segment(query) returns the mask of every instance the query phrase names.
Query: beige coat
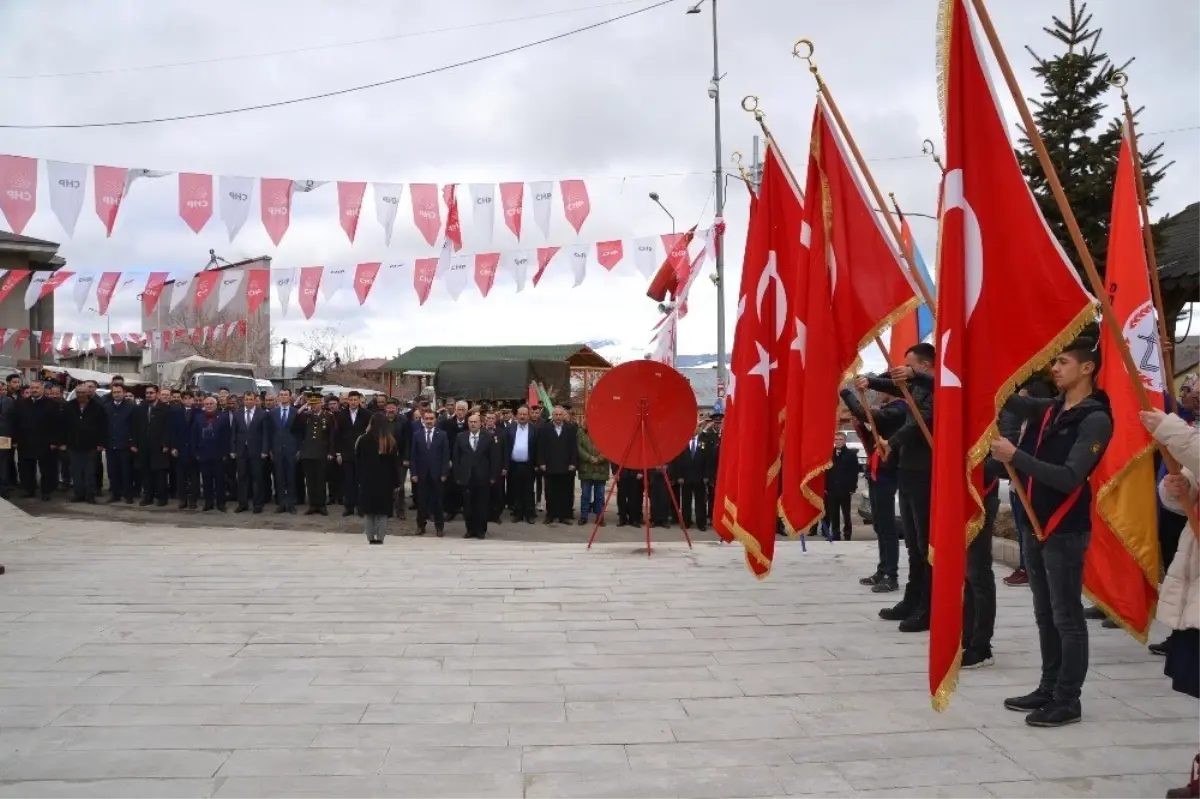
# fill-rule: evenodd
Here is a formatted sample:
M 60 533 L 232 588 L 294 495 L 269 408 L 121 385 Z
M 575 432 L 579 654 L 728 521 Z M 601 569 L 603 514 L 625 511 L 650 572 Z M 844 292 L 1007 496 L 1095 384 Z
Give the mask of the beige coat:
M 1157 615 L 1158 620 L 1174 629 L 1200 628 L 1200 544 L 1189 524 L 1181 533 L 1177 552 L 1168 569 L 1167 575 L 1161 587 Z M 1168 415 L 1155 433 L 1155 438 L 1162 443 L 1183 467 L 1183 474 L 1191 484 L 1194 493 L 1197 488 L 1196 474 L 1200 472 L 1200 430 L 1190 427 L 1178 416 Z M 1165 508 L 1183 515 L 1183 505 L 1167 497 L 1160 483 L 1159 494 Z

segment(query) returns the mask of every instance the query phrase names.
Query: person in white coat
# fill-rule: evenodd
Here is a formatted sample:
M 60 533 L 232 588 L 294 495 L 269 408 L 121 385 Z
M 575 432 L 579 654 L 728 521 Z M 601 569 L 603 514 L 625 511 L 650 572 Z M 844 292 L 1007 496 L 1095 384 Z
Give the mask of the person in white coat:
M 1172 681 L 1173 690 L 1200 698 L 1200 542 L 1190 522 L 1181 533 L 1177 550 L 1160 589 L 1156 618 L 1174 631 L 1170 638 L 1164 672 Z M 1141 412 L 1142 423 L 1181 465 L 1181 474 L 1165 476 L 1157 490 L 1166 509 L 1186 516 L 1185 507 L 1197 508 L 1198 487 L 1196 475 L 1200 467 L 1200 430 L 1191 427 L 1178 416 L 1155 411 Z M 1200 753 L 1195 758 L 1189 785 L 1169 792 L 1168 797 L 1200 797 Z

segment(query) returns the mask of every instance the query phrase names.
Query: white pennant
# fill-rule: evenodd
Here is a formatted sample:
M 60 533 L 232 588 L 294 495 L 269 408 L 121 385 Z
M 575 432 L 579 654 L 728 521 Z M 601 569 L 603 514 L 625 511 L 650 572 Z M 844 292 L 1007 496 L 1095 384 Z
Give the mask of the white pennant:
M 390 288 L 394 286 L 398 287 L 404 285 L 412 286 L 412 277 L 408 275 L 407 271 L 412 265 L 410 261 L 402 260 L 383 263 L 376 279 L 373 294 L 378 294 L 381 286 Z
M 187 297 L 196 277 L 196 272 L 182 272 L 173 274 L 173 281 L 171 285 L 171 293 L 169 311 L 174 312 Z
M 578 287 L 583 283 L 586 276 L 587 265 L 590 252 L 595 245 L 572 245 L 569 249 L 570 262 L 574 280 L 573 287 Z
M 439 254 L 435 272 L 435 282 L 447 279 L 451 268 L 451 261 L 453 254 L 453 243 L 449 238 L 445 238 Z M 461 288 L 457 293 L 461 294 Z M 457 298 L 457 294 L 451 295 Z
M 25 310 L 29 310 L 37 303 L 40 298 L 42 290 L 53 274 L 52 272 L 48 272 L 39 271 L 33 273 L 30 277 L 29 283 L 26 290 L 24 300 L 24 306 Z M 2 280 L 2 274 L 0 274 L 0 280 Z
M 79 273 L 75 276 L 74 297 L 77 308 L 77 312 L 82 312 L 87 301 L 94 290 L 97 274 L 93 272 Z
M 220 176 L 219 181 L 220 209 L 221 218 L 227 229 L 230 241 L 234 239 L 248 219 L 254 182 L 254 178 L 235 176 Z
M 222 273 L 218 289 L 218 313 L 224 310 L 232 300 L 236 297 L 245 277 L 245 270 L 241 269 L 226 270 Z
M 51 207 L 68 236 L 73 237 L 77 221 L 82 208 L 87 181 L 88 165 L 52 161 L 47 161 L 48 182 L 50 193 Z
M 127 169 L 124 191 L 122 197 L 127 196 L 134 182 L 140 178 L 158 178 L 174 174 L 169 171 L 164 171 L 141 168 Z
M 391 238 L 403 188 L 403 184 L 382 183 L 373 183 L 373 191 L 375 199 L 377 220 L 385 230 L 385 245 L 390 245 Z
M 15 337 L 18 334 L 19 330 L 15 328 L 9 328 L 4 330 L 2 334 L 0 334 L 0 351 L 7 349 L 8 345 Z
M 653 236 L 639 238 L 634 240 L 634 262 L 639 272 L 648 279 L 652 279 L 658 269 L 657 256 L 657 248 L 658 238 Z
M 474 204 L 473 223 L 474 228 L 479 231 L 481 245 L 490 245 L 493 237 L 495 212 L 495 184 L 470 184 L 470 193 Z
M 271 275 L 275 282 L 274 290 L 281 307 L 282 315 L 286 317 L 289 310 L 290 300 L 295 286 L 298 280 L 299 272 L 298 268 L 279 270 L 272 270 Z
M 291 186 L 291 190 L 293 194 L 297 192 L 304 193 L 310 192 L 324 185 L 329 181 L 303 180 L 293 180 Z
M 549 181 L 530 182 L 529 186 L 533 204 L 534 218 L 544 237 L 549 237 L 550 218 L 553 190 L 553 182 Z
M 512 275 L 515 283 L 517 292 L 521 292 L 525 287 L 532 256 L 531 251 L 525 250 L 515 250 L 502 253 L 500 264 L 498 271 L 506 272 Z
M 447 291 L 453 301 L 457 301 L 468 284 L 474 261 L 474 255 L 458 255 L 450 258 L 447 268 L 447 273 L 443 276 L 439 275 L 439 279 L 446 285 Z
M 326 267 L 321 278 L 320 292 L 326 302 L 331 301 L 334 296 L 344 288 L 353 286 L 354 272 L 354 267 L 338 266 L 340 267 Z

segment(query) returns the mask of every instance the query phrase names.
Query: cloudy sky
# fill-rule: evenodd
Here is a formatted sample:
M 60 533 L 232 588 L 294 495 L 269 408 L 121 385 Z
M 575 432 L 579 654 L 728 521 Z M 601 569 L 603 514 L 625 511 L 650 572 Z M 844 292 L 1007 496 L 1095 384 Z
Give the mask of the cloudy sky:
M 0 153 L 85 163 L 234 175 L 311 179 L 449 183 L 585 179 L 593 213 L 577 237 L 556 206 L 549 240 L 534 228 L 527 205 L 523 245 L 498 226 L 493 250 L 669 233 L 671 222 L 646 196 L 656 190 L 682 228 L 713 218 L 713 106 L 706 92 L 712 69 L 710 6 L 690 17 L 684 0 L 676 2 L 558 41 L 445 72 L 343 96 L 257 112 L 157 125 L 34 131 L 0 129 Z M 406 75 L 525 44 L 652 5 L 655 0 L 537 0 L 343 3 L 294 0 L 286 5 L 238 2 L 10 0 L 0 7 L 0 124 L 55 124 L 113 121 L 214 111 L 314 94 Z M 735 148 L 749 156 L 756 124 L 738 105 L 744 94 L 757 94 L 783 150 L 797 164 L 804 156 L 814 97 L 813 81 L 790 53 L 796 37 L 812 37 L 818 62 L 880 184 L 913 213 L 934 212 L 937 171 L 920 153 L 923 138 L 940 139 L 934 61 L 936 0 L 825 2 L 805 0 L 720 0 L 723 165 Z M 564 260 L 549 283 L 517 294 L 503 277 L 486 300 L 470 288 L 456 304 L 436 285 L 429 303 L 419 308 L 410 284 L 378 286 L 364 309 L 345 291 L 309 321 L 276 316 L 277 333 L 298 340 L 306 325 L 337 325 L 369 355 L 387 356 L 417 344 L 516 343 L 611 339 L 642 348 L 658 315 L 640 277 L 601 274 L 594 265 L 583 287 L 572 289 Z M 276 249 L 258 222 L 257 201 L 243 232 L 231 244 L 217 214 L 197 236 L 176 215 L 175 178 L 140 182 L 124 203 L 112 239 L 107 239 L 88 198 L 74 238 L 69 240 L 49 209 L 43 182 L 39 211 L 24 233 L 63 242 L 62 253 L 74 270 L 203 268 L 210 248 L 229 261 L 269 253 L 277 268 L 397 260 L 436 254 L 417 234 L 405 199 L 390 248 L 385 246 L 368 189 L 356 244 L 350 245 L 337 223 L 334 185 L 295 200 L 290 231 Z M 1193 0 L 1154 0 L 1154 14 L 1119 0 L 1093 0 L 1089 7 L 1105 33 L 1100 45 L 1117 62 L 1135 56 L 1129 91 L 1146 108 L 1139 127 L 1177 163 L 1160 186 L 1155 217 L 1197 200 L 1200 171 L 1200 5 Z M 1027 95 L 1038 91 L 1023 44 L 1049 55 L 1056 45 L 1040 28 L 1068 8 L 1067 0 L 1008 0 L 990 3 L 994 19 Z M 696 285 L 689 317 L 681 325 L 680 352 L 714 352 L 716 344 L 716 292 L 706 279 Z M 747 213 L 747 193 L 736 180 L 728 182 L 728 333 L 731 337 Z M 136 297 L 116 298 L 111 329 L 138 329 Z M 104 329 L 63 304 L 59 305 L 58 329 Z M 937 224 L 916 216 L 913 223 L 920 244 L 931 259 Z M 465 213 L 467 252 L 479 248 Z

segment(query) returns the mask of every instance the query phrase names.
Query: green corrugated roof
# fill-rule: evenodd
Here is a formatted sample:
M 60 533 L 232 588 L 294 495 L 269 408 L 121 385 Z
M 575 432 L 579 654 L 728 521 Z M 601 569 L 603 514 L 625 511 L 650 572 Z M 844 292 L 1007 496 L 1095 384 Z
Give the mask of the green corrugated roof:
M 384 365 L 383 370 L 389 372 L 424 371 L 435 371 L 440 363 L 444 361 L 529 359 L 552 360 L 567 360 L 581 351 L 586 351 L 596 357 L 583 343 L 568 344 L 491 346 L 415 346 Z

